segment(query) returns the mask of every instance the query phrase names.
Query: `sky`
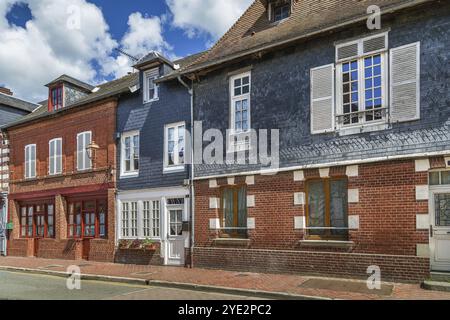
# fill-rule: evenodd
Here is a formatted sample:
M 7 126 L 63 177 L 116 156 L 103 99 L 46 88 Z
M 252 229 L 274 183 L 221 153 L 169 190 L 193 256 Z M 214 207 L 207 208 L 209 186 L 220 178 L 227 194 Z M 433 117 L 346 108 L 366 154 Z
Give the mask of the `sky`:
M 120 49 L 138 58 L 153 50 L 159 51 L 172 60 L 205 50 L 214 44 L 232 25 L 254 0 L 229 0 L 225 1 L 209 0 L 0 0 L 0 86 L 5 86 L 11 89 L 17 97 L 30 101 L 38 102 L 46 98 L 47 92 L 45 85 L 62 74 L 67 74 L 83 81 L 96 84 L 122 77 L 132 70 L 130 59 L 118 53 L 116 49 Z

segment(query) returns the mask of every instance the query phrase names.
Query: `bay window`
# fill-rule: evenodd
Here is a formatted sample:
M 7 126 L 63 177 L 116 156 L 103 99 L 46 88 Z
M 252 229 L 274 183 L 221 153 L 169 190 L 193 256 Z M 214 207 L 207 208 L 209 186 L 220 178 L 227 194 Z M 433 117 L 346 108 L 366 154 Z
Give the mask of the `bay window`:
M 329 239 L 346 240 L 348 236 L 348 195 L 347 180 L 343 178 L 341 179 L 321 179 L 309 180 L 306 184 L 306 218 L 308 234 L 308 239 Z

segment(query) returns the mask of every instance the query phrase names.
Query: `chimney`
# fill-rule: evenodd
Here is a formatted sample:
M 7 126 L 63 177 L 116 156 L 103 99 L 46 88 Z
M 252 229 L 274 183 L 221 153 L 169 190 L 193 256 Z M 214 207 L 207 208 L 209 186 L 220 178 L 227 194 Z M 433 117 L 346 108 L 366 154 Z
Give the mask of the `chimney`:
M 12 93 L 11 90 L 5 87 L 0 87 L 0 93 L 1 93 L 12 96 L 13 95 L 13 91 Z

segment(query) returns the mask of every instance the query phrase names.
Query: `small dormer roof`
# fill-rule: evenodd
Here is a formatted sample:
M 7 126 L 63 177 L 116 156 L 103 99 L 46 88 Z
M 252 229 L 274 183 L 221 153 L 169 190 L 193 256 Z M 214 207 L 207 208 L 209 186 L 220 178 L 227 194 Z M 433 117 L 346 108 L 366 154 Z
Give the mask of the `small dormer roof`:
M 158 65 L 162 63 L 169 65 L 171 68 L 175 69 L 174 63 L 167 58 L 161 54 L 155 51 L 151 51 L 151 52 L 139 60 L 133 67 L 137 69 L 141 69 L 143 68 L 150 67 Z
M 72 77 L 65 74 L 64 74 L 47 84 L 46 86 L 49 87 L 59 84 L 63 83 L 67 83 L 79 88 L 85 91 L 91 92 L 95 87 L 89 84 Z

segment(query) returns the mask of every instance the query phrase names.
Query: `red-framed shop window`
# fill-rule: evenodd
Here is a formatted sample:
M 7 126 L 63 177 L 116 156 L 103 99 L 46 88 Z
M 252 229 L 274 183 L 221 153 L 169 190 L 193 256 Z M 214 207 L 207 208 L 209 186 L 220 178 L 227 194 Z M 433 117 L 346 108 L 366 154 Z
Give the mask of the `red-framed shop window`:
M 54 87 L 50 89 L 50 93 L 49 102 L 50 102 L 49 111 L 58 110 L 64 107 L 63 98 L 63 85 L 55 87 Z
M 73 238 L 77 239 L 86 238 L 96 238 L 103 239 L 107 238 L 107 209 L 106 200 L 81 200 L 79 201 L 73 201 L 69 203 L 68 226 L 68 238 Z
M 20 236 L 23 238 L 55 238 L 54 211 L 54 204 L 48 203 L 44 204 L 28 205 L 24 205 L 20 207 Z

